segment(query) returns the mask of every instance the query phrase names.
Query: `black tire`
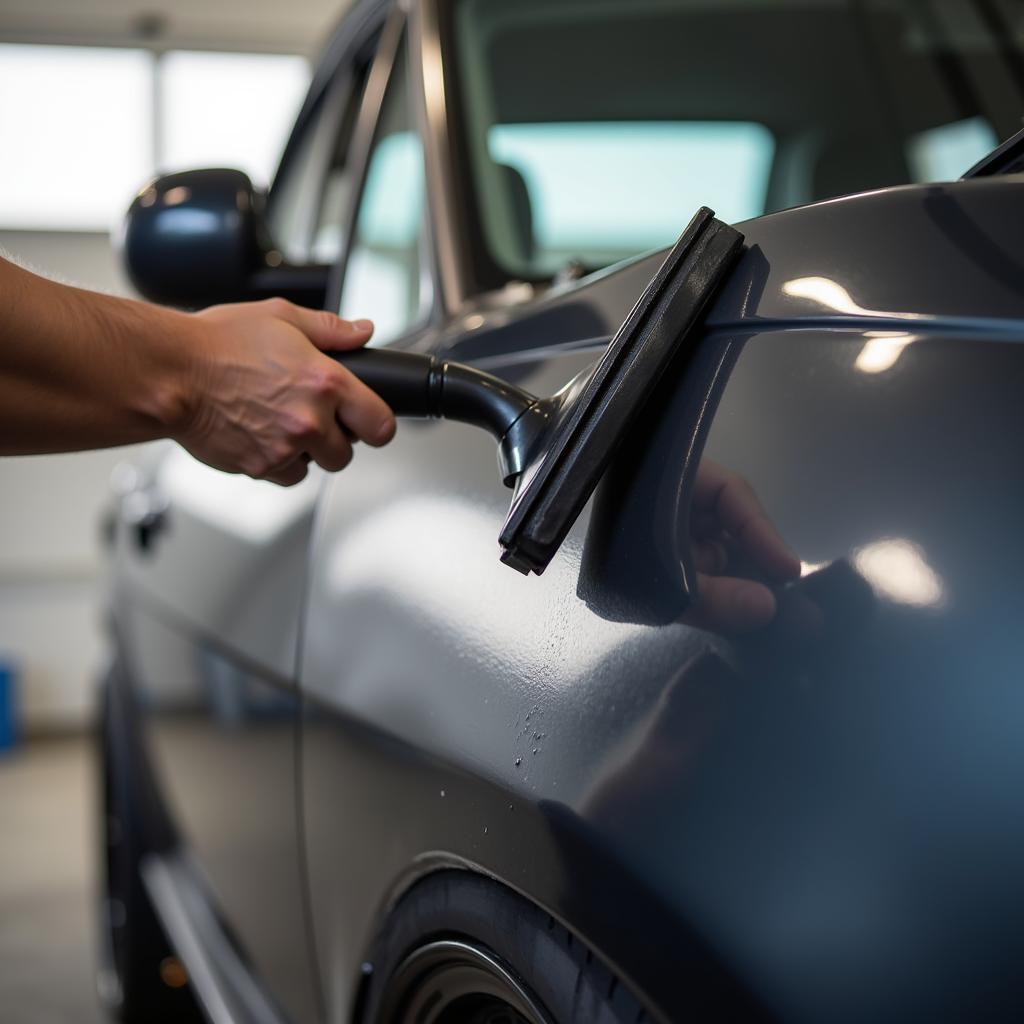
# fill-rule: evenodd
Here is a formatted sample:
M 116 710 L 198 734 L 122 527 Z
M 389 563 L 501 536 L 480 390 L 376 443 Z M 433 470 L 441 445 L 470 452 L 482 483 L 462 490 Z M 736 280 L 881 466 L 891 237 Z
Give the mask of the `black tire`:
M 607 966 L 553 918 L 518 895 L 491 880 L 463 871 L 444 871 L 419 882 L 403 897 L 389 916 L 372 949 L 357 1024 L 549 1024 L 639 1024 L 650 1020 L 640 1003 Z
M 142 799 L 139 790 L 141 784 L 128 753 L 128 739 L 122 714 L 107 684 L 103 692 L 99 735 L 100 773 L 100 811 L 102 815 L 99 906 L 101 960 L 97 980 L 100 999 L 110 1013 L 123 1024 L 201 1024 L 204 1020 L 187 985 L 147 894 L 139 866 L 148 849 Z

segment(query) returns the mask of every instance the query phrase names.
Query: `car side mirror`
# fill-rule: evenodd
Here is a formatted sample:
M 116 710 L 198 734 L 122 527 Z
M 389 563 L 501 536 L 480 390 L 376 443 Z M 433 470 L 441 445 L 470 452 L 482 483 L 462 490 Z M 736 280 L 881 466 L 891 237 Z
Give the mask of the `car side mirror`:
M 264 197 L 241 170 L 213 168 L 167 174 L 154 179 L 138 193 L 127 212 L 122 239 L 122 253 L 129 279 L 138 292 L 151 301 L 192 309 L 223 302 L 248 300 L 280 295 L 300 305 L 323 308 L 329 268 L 325 266 L 291 266 L 284 263 L 280 254 L 272 247 L 264 221 Z

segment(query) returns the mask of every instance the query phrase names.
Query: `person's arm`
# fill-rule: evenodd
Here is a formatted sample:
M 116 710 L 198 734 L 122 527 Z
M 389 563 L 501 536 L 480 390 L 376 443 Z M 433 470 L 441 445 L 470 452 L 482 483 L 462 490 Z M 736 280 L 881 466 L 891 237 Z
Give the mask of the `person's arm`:
M 367 320 L 349 323 L 328 312 L 303 309 L 281 299 L 219 306 L 192 314 L 90 292 L 49 281 L 0 258 L 0 455 L 71 451 L 170 437 L 211 466 L 289 485 L 303 479 L 309 458 L 329 470 L 342 470 L 352 457 L 350 436 L 376 446 L 387 443 L 395 432 L 394 416 L 383 400 L 322 351 L 356 348 L 368 341 L 373 327 Z

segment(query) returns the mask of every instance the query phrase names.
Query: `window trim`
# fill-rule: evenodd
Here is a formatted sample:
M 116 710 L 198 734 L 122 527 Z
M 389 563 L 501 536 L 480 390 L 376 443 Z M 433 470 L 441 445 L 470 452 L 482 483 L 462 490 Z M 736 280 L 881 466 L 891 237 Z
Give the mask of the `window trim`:
M 464 261 L 462 266 L 463 296 L 497 291 L 516 281 L 524 281 L 533 285 L 551 284 L 551 275 L 516 276 L 497 261 L 490 250 L 482 220 L 474 214 L 481 208 L 478 181 L 473 171 L 463 105 L 460 101 L 444 103 L 444 144 L 449 186 L 455 194 L 463 197 L 458 206 L 457 222 Z M 460 98 L 463 84 L 457 58 L 455 36 L 456 3 L 427 0 L 425 6 L 432 16 L 434 44 L 441 59 L 445 97 Z
M 406 12 L 395 8 L 385 23 L 376 55 L 368 76 L 361 106 L 352 138 L 355 171 L 354 186 L 343 221 L 344 243 L 341 255 L 332 268 L 327 289 L 327 308 L 334 310 L 339 308 L 353 245 L 355 233 L 387 90 L 400 60 L 406 60 L 411 79 L 415 67 L 412 61 L 413 36 Z M 431 322 L 437 309 L 437 277 L 433 251 L 433 233 L 431 219 L 431 203 L 427 194 L 423 204 L 420 246 L 421 254 L 421 270 L 430 289 L 421 289 L 421 302 L 416 318 L 396 337 L 388 342 L 387 347 L 399 346 L 411 335 L 418 334 Z M 423 135 L 416 90 L 410 87 L 411 114 L 415 130 L 423 143 Z
M 316 232 L 323 209 L 326 187 L 335 154 L 347 127 L 349 154 L 366 74 L 359 74 L 354 60 L 333 79 L 329 88 L 317 98 L 302 128 L 302 135 L 294 131 L 289 141 L 289 161 L 281 165 L 267 194 L 266 218 L 268 227 L 272 226 L 280 196 L 292 186 L 301 188 L 296 205 L 296 233 L 306 257 L 300 266 L 322 266 L 325 262 L 314 258 Z M 302 160 L 306 144 L 320 149 L 309 155 L 310 167 L 303 167 Z M 282 240 L 271 230 L 271 242 L 281 249 Z M 303 189 L 301 180 L 304 173 L 309 176 Z
M 325 185 L 332 161 L 347 121 L 353 121 L 349 130 L 349 150 L 355 159 L 354 141 L 366 83 L 381 42 L 381 37 L 390 8 L 390 0 L 371 0 L 346 15 L 333 35 L 323 58 L 314 64 L 310 86 L 282 152 L 276 171 L 267 191 L 266 216 L 269 226 L 279 190 L 287 188 L 291 179 L 302 171 L 299 161 L 306 145 L 319 130 L 325 118 L 335 120 L 325 152 L 317 157 L 319 166 L 314 169 L 312 183 L 299 199 L 301 235 L 308 258 L 302 265 L 321 267 L 325 264 L 312 258 L 316 229 L 322 211 Z M 275 246 L 280 240 L 272 237 Z

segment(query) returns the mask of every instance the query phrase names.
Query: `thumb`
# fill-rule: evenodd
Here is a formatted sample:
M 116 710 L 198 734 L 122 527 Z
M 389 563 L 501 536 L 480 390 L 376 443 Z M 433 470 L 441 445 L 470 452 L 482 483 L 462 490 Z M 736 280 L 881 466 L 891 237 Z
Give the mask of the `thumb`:
M 696 602 L 682 615 L 684 621 L 699 628 L 726 634 L 746 633 L 765 626 L 774 618 L 777 606 L 775 596 L 769 588 L 758 582 L 742 578 L 709 576 L 698 572 L 698 585 Z
M 327 310 L 314 310 L 290 304 L 279 315 L 306 335 L 313 344 L 322 351 L 345 350 L 357 348 L 365 344 L 372 336 L 374 325 L 370 320 L 362 319 L 354 321 L 348 321 Z

